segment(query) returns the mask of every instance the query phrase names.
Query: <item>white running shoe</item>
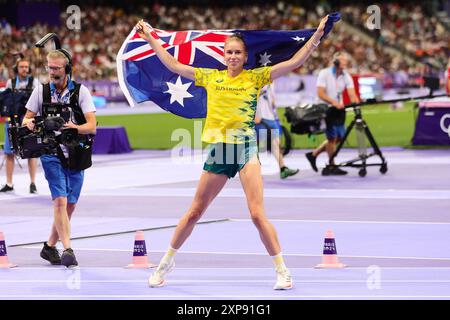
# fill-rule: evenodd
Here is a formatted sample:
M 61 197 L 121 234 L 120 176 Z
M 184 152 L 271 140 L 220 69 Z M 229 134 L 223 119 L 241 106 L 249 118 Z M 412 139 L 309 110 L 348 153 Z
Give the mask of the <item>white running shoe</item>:
M 293 288 L 292 278 L 290 273 L 288 269 L 284 268 L 285 269 L 277 270 L 277 281 L 274 287 L 272 288 L 275 290 L 288 290 Z
M 160 287 L 164 286 L 165 282 L 164 277 L 170 272 L 171 272 L 175 265 L 175 263 L 173 259 L 172 259 L 168 262 L 160 263 L 155 272 L 149 277 L 148 282 L 149 286 L 152 287 Z

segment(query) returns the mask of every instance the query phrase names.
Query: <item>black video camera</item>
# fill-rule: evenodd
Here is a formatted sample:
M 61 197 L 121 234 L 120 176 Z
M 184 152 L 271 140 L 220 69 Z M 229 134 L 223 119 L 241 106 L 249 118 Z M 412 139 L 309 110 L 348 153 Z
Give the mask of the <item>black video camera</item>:
M 310 135 L 315 134 L 319 134 L 324 132 L 326 125 L 325 120 L 328 108 L 328 104 L 300 104 L 294 107 L 287 107 L 285 110 L 285 115 L 287 120 L 291 125 L 291 132 L 298 134 L 306 134 Z
M 11 118 L 8 133 L 12 146 L 13 151 L 23 159 L 32 158 L 36 158 L 46 154 L 49 155 L 55 155 L 59 152 L 57 150 L 59 143 L 69 147 L 78 145 L 80 141 L 77 128 L 67 128 L 63 129 L 64 124 L 69 121 L 71 116 L 70 105 L 57 103 L 44 103 L 42 107 L 42 116 L 35 116 L 35 126 L 33 131 L 29 130 L 26 126 L 21 126 L 18 117 Z

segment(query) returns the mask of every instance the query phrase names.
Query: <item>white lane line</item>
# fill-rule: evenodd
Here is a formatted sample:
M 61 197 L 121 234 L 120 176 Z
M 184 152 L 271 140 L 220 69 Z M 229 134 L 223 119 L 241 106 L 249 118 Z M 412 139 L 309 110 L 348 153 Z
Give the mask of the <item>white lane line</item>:
M 362 220 L 310 220 L 288 219 L 282 219 L 270 218 L 270 221 L 275 222 L 286 222 L 293 223 L 291 222 L 307 223 L 311 222 L 312 223 L 338 223 L 361 224 L 401 224 L 422 225 L 450 225 L 450 222 L 431 222 L 409 221 L 384 221 Z M 251 219 L 238 219 L 230 218 L 229 221 L 232 222 L 251 222 Z
M 450 200 L 450 190 L 444 189 L 435 190 L 425 189 L 331 189 L 307 188 L 304 189 L 292 188 L 265 188 L 264 193 L 265 198 L 283 198 L 306 199 L 381 199 L 403 200 L 405 199 L 416 200 Z M 106 196 L 149 197 L 188 197 L 193 197 L 197 188 L 192 187 L 178 188 L 151 187 L 147 184 L 140 186 L 128 186 L 98 189 L 99 188 L 90 188 L 83 193 L 84 196 Z M 222 198 L 236 197 L 243 198 L 246 196 L 241 188 L 224 188 L 218 196 Z M 35 197 L 35 195 L 21 194 L 17 194 L 4 197 L 0 197 L 0 201 L 7 201 L 25 199 Z M 41 195 L 49 195 L 49 191 L 45 190 Z
M 333 190 L 311 189 L 274 189 L 266 188 L 264 191 L 264 198 L 303 199 L 365 199 L 414 200 L 450 200 L 450 190 L 383 190 L 337 189 Z M 142 188 L 122 188 L 85 191 L 82 196 L 97 196 L 112 197 L 116 196 L 137 197 L 171 197 L 190 198 L 195 195 L 195 188 L 155 188 L 157 187 L 148 188 L 148 185 L 143 185 Z M 226 188 L 216 197 L 221 198 L 245 198 L 244 190 L 237 188 Z M 11 201 L 32 198 L 36 196 L 20 195 L 16 195 L 12 197 L 1 197 L 0 201 Z M 46 192 L 41 194 L 47 196 L 50 194 Z
M 296 199 L 311 198 L 317 198 L 321 199 L 325 198 L 342 199 L 400 199 L 423 200 L 450 200 L 450 190 L 441 189 L 439 190 L 425 190 L 415 189 L 413 190 L 403 189 L 318 189 L 308 188 L 310 189 L 286 188 L 282 189 L 278 188 L 264 188 L 264 198 L 292 198 Z M 126 188 L 118 190 L 95 190 L 83 192 L 87 196 L 113 196 L 118 195 L 122 196 L 137 197 L 143 196 L 150 197 L 172 197 L 176 194 L 176 197 L 190 197 L 194 196 L 196 189 L 192 187 L 180 188 L 169 188 L 142 186 L 142 188 Z M 224 188 L 218 196 L 223 198 L 232 197 L 237 197 L 244 198 L 245 194 L 242 188 Z
M 0 201 L 4 201 L 19 200 L 27 198 L 34 198 L 38 197 L 35 195 L 26 195 L 16 194 L 12 196 L 9 195 L 5 197 L 0 197 Z
M 77 270 L 117 270 L 124 271 L 128 272 L 132 270 L 150 270 L 152 269 L 128 269 L 123 266 L 121 267 L 79 267 L 71 269 L 66 268 L 61 266 L 47 267 L 23 267 L 19 266 L 11 270 L 17 271 L 28 270 L 54 270 L 71 272 Z M 273 271 L 273 267 L 176 267 L 177 270 L 245 270 L 269 270 Z M 384 267 L 380 266 L 380 270 L 420 270 L 420 271 L 428 269 L 435 270 L 449 270 L 450 272 L 450 267 L 440 267 L 432 266 L 430 267 L 426 266 L 422 267 L 388 266 Z M 313 267 L 289 267 L 290 270 L 300 270 L 317 271 L 319 272 L 324 269 L 316 269 Z M 339 270 L 367 270 L 369 267 L 355 267 L 349 266 L 344 269 Z
M 194 284 L 199 283 L 274 283 L 273 279 L 246 280 L 238 279 L 218 280 L 214 279 L 206 280 L 202 280 L 198 279 L 194 280 L 182 280 L 170 279 L 170 283 L 190 283 Z M 400 280 L 387 280 L 381 279 L 379 284 L 390 283 L 450 283 L 450 280 L 416 280 L 412 279 Z M 73 281 L 73 279 L 67 279 L 63 280 L 0 280 L 0 285 L 3 283 L 7 284 L 16 283 L 66 283 L 69 281 Z M 147 280 L 88 280 L 76 279 L 77 282 L 82 283 L 140 283 L 147 284 Z M 368 279 L 360 280 L 308 280 L 302 279 L 298 282 L 305 283 L 367 283 Z
M 354 258 L 389 259 L 414 260 L 429 260 L 446 261 L 450 261 L 450 257 L 427 257 L 395 256 L 366 256 L 344 255 L 339 255 L 340 258 Z M 218 255 L 235 255 L 258 256 L 267 256 L 266 252 L 257 253 L 253 252 L 216 252 L 194 251 L 179 251 L 178 254 L 200 254 L 207 255 L 205 254 Z M 132 250 L 126 249 L 116 249 L 108 248 L 110 249 L 98 248 L 81 248 L 73 247 L 74 250 L 83 251 L 91 251 L 124 252 L 132 252 Z M 322 257 L 322 254 L 305 254 L 287 253 L 283 253 L 283 256 L 302 257 Z M 21 248 L 30 249 L 41 249 L 41 247 L 29 246 L 21 247 Z M 150 253 L 165 253 L 166 251 L 151 250 Z

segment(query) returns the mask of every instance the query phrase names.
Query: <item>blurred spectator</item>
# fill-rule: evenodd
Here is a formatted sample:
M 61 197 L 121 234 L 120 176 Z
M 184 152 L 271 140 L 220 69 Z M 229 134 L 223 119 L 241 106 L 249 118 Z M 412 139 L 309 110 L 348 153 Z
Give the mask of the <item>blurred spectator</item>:
M 446 70 L 444 80 L 445 78 L 446 93 L 449 94 L 450 94 L 450 56 L 448 59 L 447 69 Z
M 410 55 L 415 58 L 420 59 L 427 57 L 433 58 L 436 63 L 441 65 L 445 65 L 449 52 L 450 40 L 448 36 L 448 30 L 439 22 L 435 16 L 426 15 L 425 4 L 404 2 L 400 3 L 378 3 L 380 7 L 382 18 L 382 27 L 376 34 L 377 41 L 382 45 L 388 45 L 396 48 L 405 53 Z M 352 5 L 341 8 L 344 20 L 348 21 L 364 30 L 367 30 L 365 26 L 368 16 L 366 12 L 367 6 L 351 4 Z
M 116 70 L 116 55 L 129 32 L 139 19 L 153 21 L 157 27 L 165 30 L 208 29 L 294 29 L 313 28 L 319 23 L 319 19 L 325 12 L 340 11 L 345 21 L 365 31 L 367 18 L 366 6 L 354 4 L 338 8 L 331 8 L 327 1 L 320 1 L 314 10 L 307 10 L 299 5 L 279 1 L 274 4 L 250 4 L 242 6 L 220 7 L 216 5 L 210 6 L 188 6 L 178 7 L 155 3 L 151 6 L 132 6 L 126 10 L 107 6 L 97 7 L 82 6 L 81 30 L 72 31 L 65 28 L 53 28 L 39 24 L 27 29 L 18 29 L 4 19 L 0 19 L 0 81 L 12 75 L 11 68 L 15 61 L 9 53 L 22 51 L 26 55 L 32 58 L 32 69 L 39 71 L 41 67 L 39 52 L 33 48 L 35 42 L 48 32 L 55 32 L 61 37 L 64 46 L 72 49 L 75 73 L 79 80 L 117 79 Z M 350 73 L 383 73 L 401 70 L 409 74 L 417 71 L 417 66 L 408 62 L 401 56 L 395 56 L 385 50 L 385 45 L 397 47 L 418 60 L 425 57 L 431 57 L 439 64 L 446 65 L 450 41 L 445 29 L 435 18 L 425 15 L 420 4 L 404 4 L 388 3 L 381 4 L 382 20 L 382 28 L 372 33 L 370 40 L 349 30 L 343 24 L 337 24 L 329 37 L 322 42 L 320 50 L 315 51 L 310 59 L 298 72 L 306 74 L 315 74 L 329 64 L 330 58 L 334 53 L 343 49 L 352 56 Z M 64 27 L 68 15 L 64 10 L 61 14 L 61 23 Z M 9 68 L 9 75 L 6 75 L 5 67 Z

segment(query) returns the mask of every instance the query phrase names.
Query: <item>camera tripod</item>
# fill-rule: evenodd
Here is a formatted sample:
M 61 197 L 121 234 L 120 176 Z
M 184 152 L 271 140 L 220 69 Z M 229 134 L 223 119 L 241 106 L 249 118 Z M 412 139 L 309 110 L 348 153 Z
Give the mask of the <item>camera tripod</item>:
M 353 108 L 355 115 L 353 120 L 348 127 L 345 135 L 343 139 L 339 144 L 336 150 L 330 159 L 330 163 L 333 163 L 333 161 L 338 154 L 353 128 L 355 128 L 355 132 L 357 140 L 359 154 L 357 158 L 338 164 L 337 167 L 353 167 L 360 168 L 359 172 L 359 176 L 363 177 L 367 175 L 367 166 L 380 166 L 380 171 L 383 175 L 388 171 L 387 163 L 372 134 L 367 124 L 363 119 L 360 107 L 364 105 L 369 105 L 381 103 L 387 103 L 402 102 L 414 100 L 430 99 L 433 98 L 450 96 L 446 94 L 433 95 L 433 90 L 437 90 L 439 82 L 437 81 L 432 82 L 433 78 L 424 78 L 425 82 L 425 86 L 429 88 L 430 90 L 428 95 L 390 100 L 365 102 L 347 105 L 345 108 Z M 379 156 L 381 160 L 381 163 L 367 163 L 366 160 L 373 156 Z M 373 152 L 368 154 L 366 144 L 366 136 L 373 149 Z
M 19 157 L 15 155 L 14 156 L 15 162 L 17 163 L 21 170 L 22 168 L 23 170 L 23 168 L 19 160 Z M 3 159 L 0 165 L 0 170 L 2 169 L 5 164 L 6 160 L 6 157 L 3 157 Z
M 354 127 L 358 146 L 358 157 L 348 161 L 338 164 L 337 167 L 353 167 L 360 168 L 359 172 L 359 176 L 363 177 L 367 175 L 367 166 L 380 166 L 380 171 L 383 175 L 388 171 L 387 163 L 372 134 L 367 124 L 362 117 L 361 109 L 359 105 L 349 106 L 354 108 L 355 117 L 347 128 L 345 136 L 339 144 L 336 150 L 330 159 L 330 163 L 333 163 L 333 161 L 338 154 Z M 373 156 L 379 156 L 381 163 L 366 163 L 367 159 Z M 366 136 L 374 152 L 367 153 Z

